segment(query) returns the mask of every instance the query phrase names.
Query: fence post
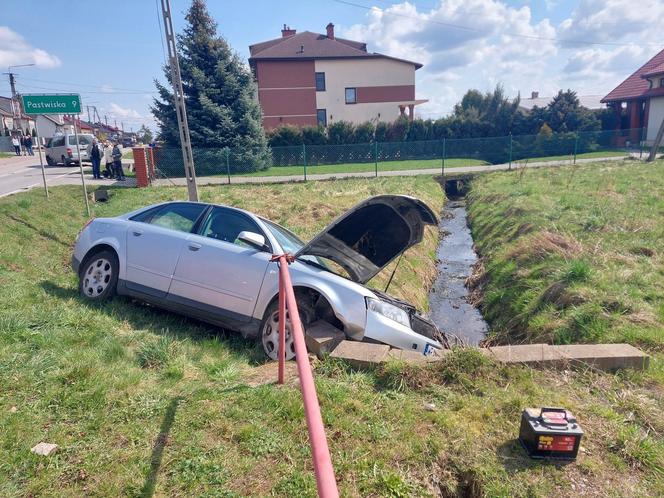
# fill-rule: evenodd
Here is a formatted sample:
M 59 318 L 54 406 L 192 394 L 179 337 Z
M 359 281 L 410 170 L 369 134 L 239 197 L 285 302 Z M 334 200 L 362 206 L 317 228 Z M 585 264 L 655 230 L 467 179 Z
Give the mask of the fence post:
M 379 176 L 378 175 L 378 145 L 377 141 L 374 141 L 374 153 L 375 173 L 375 177 Z
M 512 161 L 512 153 L 513 145 L 512 134 L 510 131 L 509 139 L 510 137 L 509 152 L 509 165 L 508 170 L 511 171 Z
M 642 128 L 641 131 L 641 135 L 639 147 L 640 149 L 639 155 L 639 159 L 642 159 L 643 150 L 644 142 L 646 139 L 646 134 L 647 128 Z
M 304 173 L 304 181 L 307 181 L 307 165 L 306 150 L 306 146 L 304 143 L 302 146 L 303 163 Z
M 579 137 L 578 133 L 579 132 L 575 133 L 574 151 L 573 153 L 574 157 L 573 162 L 574 166 L 576 163 L 578 146 L 578 141 Z
M 229 160 L 230 152 L 230 148 L 226 148 L 226 164 L 227 174 L 228 184 L 232 183 L 231 182 L 230 173 L 230 164 Z
M 441 170 L 441 174 L 444 178 L 445 167 L 446 147 L 446 140 L 444 136 L 442 143 L 442 157 Z

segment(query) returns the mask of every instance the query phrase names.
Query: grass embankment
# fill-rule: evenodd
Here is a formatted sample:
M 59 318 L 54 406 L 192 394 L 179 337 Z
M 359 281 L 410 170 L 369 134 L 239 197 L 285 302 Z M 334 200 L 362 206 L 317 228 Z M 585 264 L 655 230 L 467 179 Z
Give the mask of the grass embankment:
M 614 162 L 601 165 L 529 170 L 514 174 L 492 174 L 477 179 L 473 184 L 469 208 L 472 230 L 487 273 L 476 276 L 483 289 L 482 305 L 498 341 L 557 342 L 628 342 L 653 349 L 664 350 L 664 176 L 664 163 L 642 164 Z
M 0 199 L 0 379 L 0 496 L 266 496 L 314 496 L 315 488 L 300 394 L 296 387 L 247 387 L 246 378 L 262 360 L 259 347 L 218 329 L 120 298 L 99 306 L 80 300 L 68 262 L 75 235 L 85 221 L 78 187 L 53 188 L 48 203 L 38 191 Z M 653 496 L 662 494 L 662 410 L 653 397 L 654 381 L 651 373 L 616 376 L 586 372 L 551 373 L 496 366 L 476 351 L 460 351 L 432 370 L 406 369 L 394 364 L 374 373 L 355 372 L 328 360 L 316 366 L 316 382 L 340 490 L 344 496 Z M 417 195 L 439 211 L 443 201 L 439 186 L 425 176 L 259 186 L 201 187 L 201 199 L 248 207 L 308 237 L 356 201 L 377 193 L 396 192 Z M 577 413 L 587 433 L 579 463 L 567 467 L 527 460 L 515 440 L 521 408 L 553 404 L 566 406 Z M 424 243 L 405 258 L 391 288 L 394 293 L 423 304 L 432 278 L 437 232 L 429 229 Z M 96 216 L 114 215 L 151 202 L 186 197 L 184 188 L 114 189 L 110 203 L 92 206 Z M 57 442 L 60 451 L 45 459 L 28 452 L 39 441 Z M 424 403 L 436 403 L 436 411 L 425 410 Z

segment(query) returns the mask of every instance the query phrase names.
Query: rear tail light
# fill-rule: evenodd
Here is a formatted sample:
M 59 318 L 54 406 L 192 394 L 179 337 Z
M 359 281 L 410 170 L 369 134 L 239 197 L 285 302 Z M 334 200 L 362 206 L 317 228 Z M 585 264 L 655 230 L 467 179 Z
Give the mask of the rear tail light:
M 71 148 L 67 148 L 66 150 L 67 154 L 70 158 L 73 157 L 73 153 Z

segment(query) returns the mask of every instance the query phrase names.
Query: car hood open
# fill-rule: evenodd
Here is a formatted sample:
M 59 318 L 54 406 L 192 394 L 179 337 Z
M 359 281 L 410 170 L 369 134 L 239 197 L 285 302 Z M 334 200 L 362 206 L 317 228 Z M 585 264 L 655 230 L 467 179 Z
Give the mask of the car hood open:
M 364 284 L 372 278 L 403 252 L 422 240 L 425 225 L 437 225 L 437 218 L 431 209 L 423 202 L 413 197 L 402 195 L 381 195 L 367 199 L 349 210 L 336 219 L 324 230 L 298 251 L 295 257 L 308 255 L 326 258 L 338 264 L 347 271 L 353 281 Z

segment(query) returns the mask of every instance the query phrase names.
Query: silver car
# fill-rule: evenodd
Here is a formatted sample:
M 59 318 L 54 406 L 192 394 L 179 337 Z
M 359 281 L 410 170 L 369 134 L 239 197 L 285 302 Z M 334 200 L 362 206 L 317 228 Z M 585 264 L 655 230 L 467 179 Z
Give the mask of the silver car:
M 78 165 L 79 161 L 78 152 L 80 148 L 81 161 L 85 162 L 90 162 L 87 149 L 95 137 L 91 134 L 78 134 L 79 144 L 77 148 L 76 135 L 72 134 L 65 135 L 57 135 L 50 139 L 45 148 L 45 153 L 47 165 L 54 166 L 61 162 L 65 166 Z
M 433 323 L 409 304 L 367 287 L 366 283 L 403 252 L 422 240 L 425 225 L 435 225 L 437 220 L 430 208 L 415 198 L 397 195 L 383 195 L 370 198 L 346 212 L 307 244 L 289 230 L 247 211 L 226 206 L 188 202 L 169 202 L 151 206 L 116 217 L 93 219 L 77 236 L 71 267 L 79 274 L 81 295 L 90 300 L 101 301 L 119 293 L 241 333 L 246 337 L 260 338 L 266 354 L 273 359 L 277 359 L 278 303 L 278 266 L 270 260 L 273 254 L 289 253 L 296 256 L 290 270 L 299 310 L 304 327 L 322 319 L 342 331 L 350 340 L 379 342 L 425 355 L 443 347 L 444 339 Z M 288 326 L 286 357 L 294 357 L 294 343 Z

